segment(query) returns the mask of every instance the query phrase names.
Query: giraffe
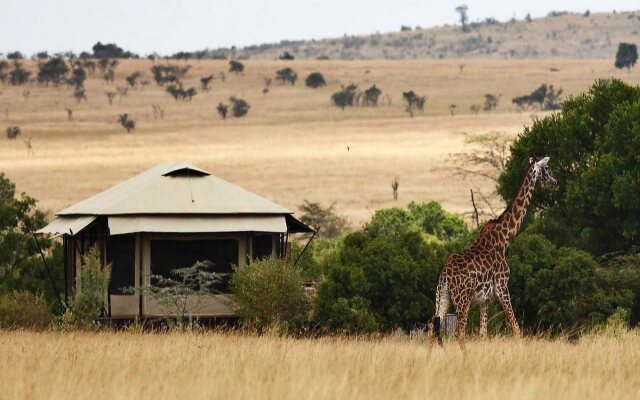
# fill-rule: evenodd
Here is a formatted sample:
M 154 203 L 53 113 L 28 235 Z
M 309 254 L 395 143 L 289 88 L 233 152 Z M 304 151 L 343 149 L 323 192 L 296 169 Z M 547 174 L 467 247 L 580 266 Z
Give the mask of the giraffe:
M 487 333 L 487 310 L 489 302 L 496 296 L 499 301 L 515 336 L 520 336 L 520 330 L 512 308 L 507 284 L 510 272 L 506 259 L 506 250 L 518 231 L 524 219 L 537 182 L 549 183 L 556 187 L 557 182 L 550 172 L 548 166 L 549 156 L 536 161 L 530 158 L 527 171 L 516 195 L 504 212 L 497 218 L 489 221 L 482 227 L 475 242 L 466 250 L 451 254 L 448 258 L 439 278 L 436 294 L 435 313 L 433 324 L 434 332 L 440 344 L 440 325 L 452 301 L 456 312 L 457 320 L 456 336 L 463 347 L 469 307 L 473 304 L 479 304 L 481 311 L 480 335 L 484 337 Z

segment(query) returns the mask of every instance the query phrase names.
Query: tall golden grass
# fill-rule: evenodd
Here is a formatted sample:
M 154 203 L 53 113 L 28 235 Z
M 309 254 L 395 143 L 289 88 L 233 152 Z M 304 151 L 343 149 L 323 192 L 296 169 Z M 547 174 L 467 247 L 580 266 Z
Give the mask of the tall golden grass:
M 446 343 L 444 348 L 428 345 L 424 339 L 400 335 L 377 339 L 331 338 L 297 339 L 224 333 L 177 333 L 155 334 L 100 332 L 94 333 L 36 333 L 19 331 L 0 333 L 0 399 L 192 399 L 493 399 L 637 399 L 640 395 L 640 334 L 636 331 L 613 336 L 599 335 L 586 336 L 573 344 L 565 340 L 494 338 L 486 340 L 471 339 L 464 354 L 454 341 Z

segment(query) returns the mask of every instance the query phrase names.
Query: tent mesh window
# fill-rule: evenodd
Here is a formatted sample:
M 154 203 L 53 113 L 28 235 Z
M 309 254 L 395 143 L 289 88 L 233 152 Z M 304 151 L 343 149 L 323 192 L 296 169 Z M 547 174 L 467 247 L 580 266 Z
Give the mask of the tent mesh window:
M 107 255 L 112 269 L 109 290 L 109 294 L 125 294 L 125 289 L 135 286 L 135 238 L 133 234 L 111 236 L 109 240 Z
M 252 255 L 254 260 L 267 258 L 272 255 L 273 247 L 272 239 L 272 235 L 265 234 L 263 235 L 257 235 L 253 236 L 252 241 Z
M 196 262 L 208 260 L 214 264 L 213 272 L 224 274 L 220 282 L 216 285 L 215 289 L 221 292 L 228 292 L 230 275 L 234 266 L 238 264 L 239 244 L 237 240 L 229 239 L 218 239 L 214 240 L 151 240 L 150 247 L 151 274 L 170 278 L 176 280 L 176 276 L 171 274 L 172 270 L 193 266 Z

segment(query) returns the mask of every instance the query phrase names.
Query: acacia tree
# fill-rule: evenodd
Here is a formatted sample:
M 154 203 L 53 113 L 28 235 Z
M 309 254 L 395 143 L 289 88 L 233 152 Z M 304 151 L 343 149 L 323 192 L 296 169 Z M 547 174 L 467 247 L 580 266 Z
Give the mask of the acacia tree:
M 37 82 L 47 85 L 50 83 L 57 85 L 61 83 L 69 72 L 69 68 L 64 60 L 60 57 L 57 57 L 50 59 L 46 62 L 39 65 L 39 70 L 37 76 Z
M 626 68 L 629 73 L 630 69 L 636 64 L 638 57 L 638 53 L 636 44 L 626 43 L 620 43 L 617 51 L 615 63 L 615 67 L 619 69 Z
M 312 202 L 305 199 L 303 204 L 299 206 L 301 212 L 300 221 L 306 224 L 314 229 L 320 237 L 334 238 L 339 236 L 346 230 L 347 224 L 347 219 L 335 211 L 335 202 L 325 207 L 319 202 Z
M 468 18 L 468 6 L 466 5 L 461 5 L 457 7 L 456 6 L 455 11 L 459 13 L 460 23 L 461 23 L 463 32 L 468 32 L 469 28 L 467 24 Z
M 217 111 L 220 117 L 224 120 L 226 120 L 227 115 L 228 111 L 228 105 L 222 104 L 224 103 L 220 102 L 217 107 Z
M 119 124 L 129 133 L 131 130 L 135 129 L 135 121 L 134 121 L 130 119 L 127 113 L 119 115 L 118 120 Z
M 353 106 L 356 95 L 357 89 L 357 85 L 351 84 L 347 86 L 341 85 L 342 89 L 331 96 L 331 103 L 337 107 L 340 107 L 344 112 L 344 108 Z
M 283 85 L 289 84 L 294 85 L 297 79 L 297 73 L 293 70 L 291 68 L 287 67 L 276 72 L 276 80 L 277 80 L 281 81 Z
M 213 80 L 214 76 L 212 73 L 211 75 L 203 77 L 200 78 L 201 88 L 202 92 L 208 92 L 210 89 L 209 83 Z
M 424 105 L 426 104 L 427 96 L 419 96 L 412 90 L 407 92 L 403 92 L 403 97 L 406 106 L 405 109 L 409 114 L 412 119 L 415 111 L 418 110 L 424 113 Z
M 242 74 L 244 70 L 244 66 L 241 62 L 234 60 L 230 60 L 229 63 L 229 72 L 232 73 L 238 74 Z
M 378 104 L 378 100 L 382 92 L 379 88 L 377 88 L 375 84 L 369 88 L 364 91 L 362 104 L 365 106 L 377 106 Z

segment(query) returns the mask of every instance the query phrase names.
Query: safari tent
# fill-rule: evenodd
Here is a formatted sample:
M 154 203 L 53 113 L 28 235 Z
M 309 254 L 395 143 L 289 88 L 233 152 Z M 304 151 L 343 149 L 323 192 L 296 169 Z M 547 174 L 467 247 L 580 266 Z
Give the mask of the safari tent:
M 106 317 L 113 318 L 151 317 L 164 315 L 167 311 L 147 296 L 132 293 L 124 289 L 151 285 L 151 275 L 167 276 L 172 270 L 193 265 L 197 261 L 212 260 L 215 273 L 231 274 L 235 265 L 241 268 L 251 260 L 271 255 L 282 257 L 287 255 L 289 234 L 314 231 L 295 218 L 290 210 L 217 177 L 195 166 L 182 162 L 173 162 L 159 165 L 92 197 L 58 212 L 55 220 L 37 232 L 62 236 L 65 258 L 65 298 L 72 297 L 78 289 L 76 279 L 82 255 L 95 245 L 103 264 L 110 263 L 113 271 L 107 297 Z M 199 302 L 189 310 L 192 314 L 204 317 L 231 316 L 232 312 L 228 305 L 228 294 L 220 294 Z M 222 292 L 228 291 L 223 282 Z

